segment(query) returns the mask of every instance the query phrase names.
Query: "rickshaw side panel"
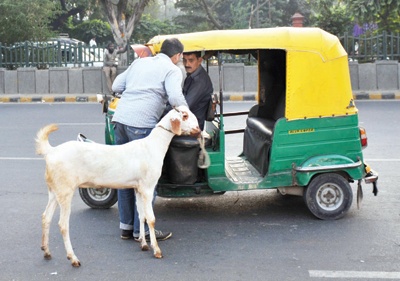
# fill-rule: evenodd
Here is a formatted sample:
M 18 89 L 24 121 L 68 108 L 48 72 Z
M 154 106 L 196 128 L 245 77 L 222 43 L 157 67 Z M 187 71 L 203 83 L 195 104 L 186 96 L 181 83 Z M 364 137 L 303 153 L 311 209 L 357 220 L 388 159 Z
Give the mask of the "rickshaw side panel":
M 286 90 L 287 94 L 286 103 L 286 118 L 290 120 L 318 117 L 343 116 L 357 113 L 357 108 L 354 106 L 347 57 L 346 55 L 330 60 L 326 60 L 322 55 L 318 53 L 295 51 L 289 51 L 287 54 L 287 75 Z
M 293 181 L 300 186 L 306 186 L 311 178 L 316 173 L 297 173 L 295 178 L 293 177 L 294 167 L 330 165 L 339 165 L 344 164 L 348 161 L 355 163 L 363 159 L 358 124 L 358 117 L 356 114 L 347 116 L 318 118 L 288 121 L 283 118 L 276 123 L 274 133 L 271 151 L 270 162 L 268 173 L 268 177 L 273 177 L 278 176 L 282 181 L 282 173 L 286 172 L 286 178 L 283 184 L 288 185 L 293 185 Z M 349 176 L 354 179 L 361 179 L 363 176 L 363 166 L 355 168 L 344 169 Z M 326 162 L 321 161 L 307 162 L 310 158 L 326 156 Z M 343 159 L 343 163 L 340 163 L 341 159 Z
M 210 177 L 216 177 L 221 176 L 225 177 L 225 134 L 223 130 L 221 130 L 211 122 L 207 122 L 207 131 L 211 137 L 212 141 L 211 146 L 207 147 L 207 151 L 210 157 L 210 162 L 211 162 L 210 166 L 207 170 L 207 175 L 210 179 Z M 220 116 L 220 120 L 219 121 L 222 125 L 224 121 L 222 116 Z

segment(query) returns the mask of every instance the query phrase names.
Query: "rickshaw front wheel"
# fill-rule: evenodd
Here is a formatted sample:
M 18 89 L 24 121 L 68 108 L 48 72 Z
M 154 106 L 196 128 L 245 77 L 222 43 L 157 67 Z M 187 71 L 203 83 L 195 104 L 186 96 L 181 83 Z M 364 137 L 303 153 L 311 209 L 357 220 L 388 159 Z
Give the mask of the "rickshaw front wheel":
M 321 174 L 312 179 L 308 186 L 303 194 L 305 202 L 308 208 L 317 218 L 325 220 L 333 220 L 342 218 L 347 212 L 352 204 L 353 196 L 350 184 L 346 179 L 338 174 L 332 173 L 328 173 L 324 174 Z
M 116 189 L 106 188 L 79 188 L 79 194 L 84 203 L 90 207 L 96 209 L 106 209 L 110 208 L 117 202 L 118 198 L 118 194 Z

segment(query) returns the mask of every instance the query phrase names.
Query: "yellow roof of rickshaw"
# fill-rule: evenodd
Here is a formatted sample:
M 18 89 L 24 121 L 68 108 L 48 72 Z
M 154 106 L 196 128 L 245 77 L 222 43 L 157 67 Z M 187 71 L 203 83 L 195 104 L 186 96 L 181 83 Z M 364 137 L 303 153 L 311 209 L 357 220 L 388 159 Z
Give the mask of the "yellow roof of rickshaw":
M 276 27 L 278 28 L 249 29 L 233 30 L 216 30 L 181 34 L 165 35 L 159 35 L 152 38 L 146 45 L 152 49 L 153 53 L 157 53 L 160 51 L 162 42 L 167 38 L 177 38 L 184 44 L 184 52 L 195 51 L 234 50 L 265 49 L 280 49 L 311 52 L 320 54 L 324 60 L 329 60 L 348 55 L 342 47 L 337 37 L 318 28 Z
M 177 38 L 184 44 L 184 52 L 197 51 L 229 51 L 273 49 L 285 50 L 287 54 L 286 77 L 286 103 L 285 116 L 288 120 L 329 116 L 340 116 L 357 113 L 357 109 L 353 104 L 350 78 L 348 66 L 347 54 L 337 37 L 321 29 L 316 28 L 279 27 L 277 28 L 230 30 L 217 30 L 182 34 L 164 35 L 155 36 L 146 44 L 151 50 L 153 54 L 160 52 L 162 42 L 168 38 Z

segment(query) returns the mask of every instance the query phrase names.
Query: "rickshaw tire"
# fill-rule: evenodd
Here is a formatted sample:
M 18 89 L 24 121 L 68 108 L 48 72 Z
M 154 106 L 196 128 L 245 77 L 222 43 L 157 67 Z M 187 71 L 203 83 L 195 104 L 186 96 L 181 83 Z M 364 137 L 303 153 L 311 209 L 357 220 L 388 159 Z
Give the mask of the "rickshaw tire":
M 353 195 L 351 187 L 348 181 L 341 175 L 334 173 L 326 173 L 315 176 L 311 181 L 304 192 L 303 197 L 306 204 L 311 213 L 318 218 L 324 220 L 336 220 L 344 217 L 347 212 L 350 208 L 353 200 Z
M 79 188 L 79 194 L 83 202 L 90 207 L 94 209 L 108 209 L 112 207 L 118 200 L 118 193 L 116 189 L 106 188 L 97 189 L 91 188 Z M 96 194 L 96 190 L 101 190 L 100 195 L 101 193 L 106 194 L 104 198 L 105 199 L 101 198 L 97 199 L 95 195 Z

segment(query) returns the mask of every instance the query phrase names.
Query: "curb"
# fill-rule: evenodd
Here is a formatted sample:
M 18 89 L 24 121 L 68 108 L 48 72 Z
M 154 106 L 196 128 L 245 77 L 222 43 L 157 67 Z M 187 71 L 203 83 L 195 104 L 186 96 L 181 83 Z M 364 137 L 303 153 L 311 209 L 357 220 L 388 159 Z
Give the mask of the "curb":
M 24 95 L 20 94 L 10 95 L 6 95 L 0 94 L 0 103 L 55 103 L 59 102 L 64 103 L 78 103 L 93 102 L 97 103 L 97 94 L 77 94 L 55 95 L 51 95 L 47 94 L 43 95 Z M 400 91 L 396 92 L 391 92 L 353 92 L 353 96 L 354 100 L 400 100 Z M 247 93 L 225 93 L 224 97 L 224 101 L 256 101 L 256 93 Z
M 395 92 L 391 92 L 387 91 L 388 92 L 353 92 L 353 99 L 356 100 L 400 100 L 400 91 Z M 232 93 L 224 96 L 224 101 L 256 101 L 256 94 L 246 94 Z
M 97 102 L 97 98 L 96 94 L 78 95 L 69 94 L 67 95 L 45 95 L 41 96 L 35 95 L 0 95 L 0 103 L 53 103 L 57 102 L 72 103 Z

